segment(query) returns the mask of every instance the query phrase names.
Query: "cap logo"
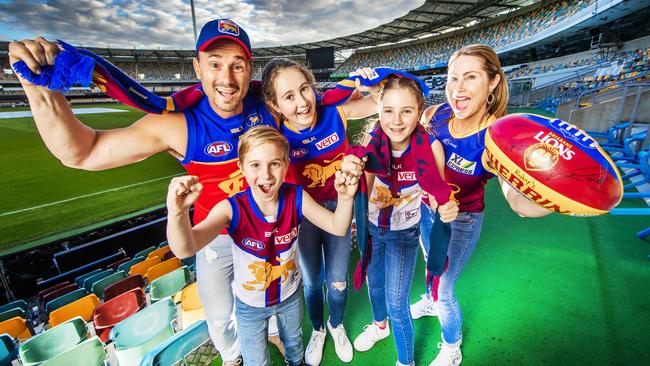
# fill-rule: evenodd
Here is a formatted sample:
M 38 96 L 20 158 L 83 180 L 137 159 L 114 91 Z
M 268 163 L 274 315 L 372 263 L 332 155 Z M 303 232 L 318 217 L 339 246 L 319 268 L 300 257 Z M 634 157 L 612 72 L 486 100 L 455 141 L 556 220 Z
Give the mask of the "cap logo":
M 238 37 L 240 33 L 239 28 L 239 26 L 235 23 L 227 19 L 220 19 L 218 22 L 218 30 L 220 33 L 227 34 Z

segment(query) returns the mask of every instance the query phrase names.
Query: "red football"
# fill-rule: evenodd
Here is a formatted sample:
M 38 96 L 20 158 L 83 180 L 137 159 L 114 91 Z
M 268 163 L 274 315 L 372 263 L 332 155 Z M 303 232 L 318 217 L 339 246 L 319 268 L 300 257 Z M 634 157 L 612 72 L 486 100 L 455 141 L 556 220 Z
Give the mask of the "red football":
M 529 198 L 544 207 L 563 214 L 578 216 L 592 216 L 606 213 L 617 205 L 622 200 L 623 188 L 621 177 L 615 165 L 594 139 L 575 126 L 563 121 L 530 114 L 511 114 L 498 119 L 489 127 L 485 138 L 486 148 L 483 158 L 485 163 L 489 164 L 496 173 Z

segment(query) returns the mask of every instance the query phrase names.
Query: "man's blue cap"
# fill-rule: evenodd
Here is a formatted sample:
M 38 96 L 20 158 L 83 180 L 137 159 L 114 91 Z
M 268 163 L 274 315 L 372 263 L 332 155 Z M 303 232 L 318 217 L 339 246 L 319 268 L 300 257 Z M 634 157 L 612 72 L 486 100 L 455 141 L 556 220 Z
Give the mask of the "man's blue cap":
M 245 51 L 251 61 L 252 61 L 252 55 L 250 41 L 246 32 L 233 21 L 228 19 L 217 19 L 206 23 L 202 28 L 196 44 L 196 52 L 202 51 L 204 50 L 217 39 L 229 39 L 239 44 Z

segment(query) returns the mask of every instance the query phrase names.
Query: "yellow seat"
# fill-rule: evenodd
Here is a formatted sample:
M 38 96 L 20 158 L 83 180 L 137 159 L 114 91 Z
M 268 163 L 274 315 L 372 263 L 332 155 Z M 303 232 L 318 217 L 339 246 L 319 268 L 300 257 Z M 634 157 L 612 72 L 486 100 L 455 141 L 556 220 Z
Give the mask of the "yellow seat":
M 193 282 L 187 286 L 181 291 L 174 296 L 174 302 L 180 303 L 180 311 L 181 329 L 185 329 L 194 323 L 201 320 L 205 320 L 206 318 L 199 295 L 197 282 Z
M 91 321 L 94 309 L 99 305 L 99 299 L 95 294 L 91 294 L 51 312 L 49 316 L 49 323 L 51 327 L 53 327 L 66 321 L 76 317 L 81 317 L 85 322 Z
M 28 339 L 33 335 L 30 329 L 28 328 L 26 319 L 17 316 L 2 322 L 0 322 L 0 334 L 6 333 L 13 337 L 13 338 L 17 338 L 21 341 Z
M 160 277 L 181 267 L 181 259 L 174 257 L 155 265 L 148 270 L 145 276 L 149 283 Z
M 153 251 L 147 256 L 147 260 L 149 258 L 154 258 L 152 257 L 158 256 L 159 258 L 163 258 L 166 253 L 170 251 L 170 247 L 168 246 L 164 246 Z
M 151 258 L 148 258 L 143 261 L 133 265 L 129 271 L 129 275 L 134 275 L 138 274 L 142 276 L 142 277 L 146 277 L 147 271 L 152 267 L 161 262 L 160 257 L 156 256 Z

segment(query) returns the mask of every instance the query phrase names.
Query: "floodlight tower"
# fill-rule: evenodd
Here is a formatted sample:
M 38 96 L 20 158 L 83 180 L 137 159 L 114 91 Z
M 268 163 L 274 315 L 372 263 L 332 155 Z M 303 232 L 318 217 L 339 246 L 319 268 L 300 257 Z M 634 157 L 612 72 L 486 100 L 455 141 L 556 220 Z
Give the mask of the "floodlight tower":
M 191 11 L 192 17 L 192 21 L 194 37 L 194 42 L 196 45 L 197 39 L 197 34 L 196 21 L 194 5 L 193 0 L 190 0 Z

